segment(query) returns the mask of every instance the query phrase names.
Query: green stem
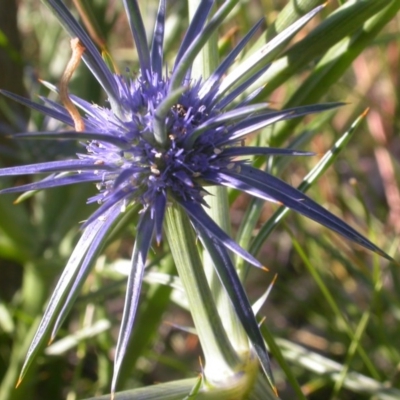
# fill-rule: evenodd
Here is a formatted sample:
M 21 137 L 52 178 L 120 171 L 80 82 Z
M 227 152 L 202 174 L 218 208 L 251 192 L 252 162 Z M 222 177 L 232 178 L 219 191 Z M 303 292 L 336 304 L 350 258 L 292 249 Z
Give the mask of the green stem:
M 229 340 L 223 327 L 210 290 L 196 244 L 196 238 L 193 229 L 187 216 L 179 206 L 173 205 L 166 210 L 165 227 L 166 235 L 177 269 L 188 298 L 189 305 L 206 360 L 205 372 L 207 377 L 213 381 L 223 380 L 226 374 L 230 374 L 239 366 L 240 361 Z
M 213 262 L 206 251 L 203 253 L 203 260 L 204 268 L 220 317 L 232 344 L 235 349 L 248 349 L 248 339 L 244 330 L 238 320 L 235 312 L 228 297 L 225 292 L 215 271 Z M 226 189 L 222 187 L 212 187 L 208 189 L 210 195 L 205 200 L 209 206 L 206 210 L 211 217 L 223 230 L 229 234 L 231 230 L 229 202 Z M 209 76 L 218 67 L 218 38 L 215 33 L 207 42 L 193 63 L 192 73 L 197 78 L 202 77 L 203 79 Z M 189 10 L 191 20 L 200 2 L 199 0 L 189 0 Z
M 223 324 L 226 330 L 229 334 L 229 338 L 234 348 L 242 351 L 248 348 L 248 338 L 240 322 L 239 321 L 225 290 L 222 286 L 214 268 L 213 261 L 210 257 L 207 252 L 204 252 L 204 266 L 209 283 Z M 226 189 L 222 187 L 213 187 L 208 189 L 210 195 L 206 200 L 209 207 L 207 211 L 213 220 L 226 232 L 230 234 L 231 228 L 229 208 L 228 198 Z

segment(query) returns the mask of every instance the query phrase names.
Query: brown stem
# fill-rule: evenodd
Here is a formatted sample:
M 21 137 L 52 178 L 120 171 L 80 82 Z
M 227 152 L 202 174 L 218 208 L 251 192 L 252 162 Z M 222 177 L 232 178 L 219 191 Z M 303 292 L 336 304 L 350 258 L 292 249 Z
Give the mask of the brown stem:
M 71 43 L 72 55 L 67 65 L 63 75 L 60 82 L 60 98 L 63 104 L 69 113 L 74 122 L 76 132 L 81 132 L 85 130 L 84 122 L 78 110 L 71 100 L 68 93 L 68 85 L 71 78 L 73 74 L 79 65 L 83 53 L 85 49 L 80 42 L 78 38 L 72 38 Z

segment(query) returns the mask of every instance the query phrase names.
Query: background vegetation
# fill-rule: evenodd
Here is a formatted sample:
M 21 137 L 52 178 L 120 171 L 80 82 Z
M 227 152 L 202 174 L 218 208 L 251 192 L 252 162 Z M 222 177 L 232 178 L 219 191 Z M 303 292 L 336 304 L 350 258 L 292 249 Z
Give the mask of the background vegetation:
M 394 258 L 398 257 L 400 222 L 399 158 L 400 154 L 399 105 L 400 20 L 397 1 L 364 0 L 350 1 L 331 2 L 295 39 L 296 44 L 280 56 L 267 73 L 266 85 L 259 97 L 278 108 L 321 101 L 345 101 L 347 105 L 338 110 L 301 121 L 297 120 L 262 132 L 258 140 L 267 144 L 283 146 L 296 138 L 299 147 L 316 152 L 317 157 L 270 161 L 268 167 L 295 187 L 366 108 L 370 110 L 334 163 L 308 191 L 311 197 L 356 228 Z M 278 345 L 287 365 L 283 367 L 276 352 L 272 351 L 275 380 L 282 400 L 299 397 L 294 388 L 296 381 L 307 399 L 400 399 L 400 275 L 398 266 L 341 239 L 333 233 L 292 213 L 269 236 L 257 256 L 271 271 L 265 274 L 250 268 L 245 284 L 250 299 L 255 302 L 277 276 L 275 283 L 259 315 L 264 316 L 263 333 Z M 83 205 L 92 188 L 68 187 L 41 193 L 21 204 L 13 205 L 15 195 L 0 196 L 0 400 L 37 399 L 80 399 L 109 392 L 114 347 L 123 305 L 126 267 L 135 233 L 135 222 L 128 218 L 115 232 L 114 237 L 85 284 L 82 294 L 54 344 L 47 348 L 34 364 L 18 390 L 13 390 L 28 345 L 56 279 L 79 236 L 79 224 L 93 209 Z M 183 295 L 170 284 L 162 286 L 158 272 L 173 273 L 168 248 L 153 248 L 149 269 L 129 358 L 124 368 L 120 389 L 131 388 L 193 376 L 201 371 L 201 352 Z M 57 84 L 70 55 L 69 40 L 49 11 L 37 0 L 6 1 L 0 1 L 0 87 L 35 98 L 49 93 L 39 82 L 38 78 Z M 78 150 L 72 144 L 22 143 L 8 140 L 7 136 L 15 132 L 58 128 L 54 122 L 0 98 L 0 164 L 4 166 L 61 158 Z M 272 37 L 291 15 L 285 5 L 309 10 L 323 1 L 242 0 L 237 11 L 220 30 L 219 49 L 221 58 L 262 15 L 266 18 L 267 36 Z M 87 2 L 105 42 L 121 71 L 128 65 L 134 74 L 136 61 L 121 1 L 96 0 Z M 232 224 L 239 233 L 248 227 L 255 238 L 277 208 L 267 203 L 262 207 L 256 227 L 246 225 L 251 207 L 258 204 L 246 196 L 231 192 Z M 187 23 L 186 1 L 168 1 L 167 53 L 171 60 Z M 71 92 L 99 104 L 104 102 L 102 91 L 84 67 L 80 67 L 71 84 Z M 157 7 L 156 0 L 139 2 L 150 27 Z M 24 182 L 25 178 L 2 180 L 1 188 Z M 12 23 L 16 10 L 18 14 L 18 33 Z M 342 6 L 343 11 L 332 18 L 332 13 Z

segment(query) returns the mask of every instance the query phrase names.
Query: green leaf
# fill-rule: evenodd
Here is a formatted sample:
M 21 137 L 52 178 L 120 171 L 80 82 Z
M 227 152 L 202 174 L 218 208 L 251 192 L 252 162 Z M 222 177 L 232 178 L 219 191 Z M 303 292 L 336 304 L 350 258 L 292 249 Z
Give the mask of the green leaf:
M 368 19 L 374 16 L 381 11 L 384 7 L 388 5 L 388 0 L 373 0 L 355 1 L 349 1 L 329 16 L 316 28 L 303 39 L 291 47 L 282 57 L 275 61 L 259 81 L 257 81 L 257 88 L 261 85 L 265 84 L 263 89 L 257 97 L 264 100 L 267 97 L 277 88 L 286 82 L 288 78 L 302 71 L 312 62 L 323 55 L 337 43 L 344 38 L 353 34 L 361 28 Z M 397 1 L 390 1 L 391 8 L 395 3 L 398 5 Z M 326 87 L 324 91 L 326 94 Z
M 386 7 L 382 7 L 370 18 L 365 23 L 361 24 L 358 30 L 350 36 L 345 38 L 330 48 L 314 68 L 310 75 L 299 87 L 286 103 L 284 107 L 292 107 L 296 105 L 313 103 L 319 101 L 327 92 L 329 88 L 337 83 L 361 52 L 371 45 L 374 39 L 378 34 L 396 14 L 400 9 L 400 3 L 392 0 L 389 4 L 385 2 Z M 274 134 L 272 143 L 279 146 L 289 137 L 299 122 L 300 121 L 291 121 L 281 126 Z M 300 57 L 304 49 L 301 47 L 297 53 L 292 57 Z M 369 12 L 365 14 L 369 17 Z

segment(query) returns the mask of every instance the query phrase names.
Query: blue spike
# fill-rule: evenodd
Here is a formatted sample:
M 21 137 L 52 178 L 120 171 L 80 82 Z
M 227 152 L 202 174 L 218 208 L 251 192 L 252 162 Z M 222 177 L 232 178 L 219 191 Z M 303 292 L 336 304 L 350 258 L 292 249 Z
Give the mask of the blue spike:
M 220 183 L 226 186 L 237 188 L 255 196 L 268 200 L 272 199 L 302 214 L 328 228 L 338 233 L 344 237 L 359 244 L 364 247 L 381 255 L 390 260 L 392 259 L 371 242 L 356 231 L 343 221 L 322 207 L 303 193 L 279 179 L 271 175 L 254 168 L 246 165 L 242 165 L 240 173 L 229 171 L 218 174 L 221 179 Z
M 231 259 L 225 247 L 221 246 L 217 241 L 211 239 L 209 235 L 199 224 L 195 223 L 196 228 L 203 244 L 210 256 L 219 279 L 226 291 L 237 315 L 253 346 L 259 359 L 261 365 L 272 387 L 275 388 L 274 384 L 270 361 L 266 347 L 251 306 L 248 299 L 242 283 L 239 278 Z
M 160 244 L 162 238 L 162 234 L 164 218 L 166 207 L 166 203 L 167 201 L 165 193 L 158 193 L 156 196 L 155 200 L 154 209 L 155 229 L 156 237 L 157 244 Z
M 128 143 L 126 139 L 121 135 L 116 136 L 114 133 L 112 134 L 94 132 L 90 132 L 62 131 L 44 131 L 36 133 L 22 133 L 13 135 L 12 138 L 21 139 L 26 139 L 55 140 L 59 139 L 68 140 L 92 140 L 101 141 L 107 143 L 112 144 L 122 149 L 128 149 L 132 148 L 132 145 Z
M 150 53 L 147 42 L 146 34 L 143 22 L 138 4 L 136 0 L 125 0 L 123 1 L 126 12 L 134 41 L 137 49 L 142 76 L 146 79 L 148 78 L 148 73 L 151 73 L 151 64 Z
M 57 314 L 63 303 L 85 255 L 88 249 L 95 239 L 104 222 L 97 220 L 84 231 L 73 251 L 66 265 L 50 299 L 38 328 L 28 350 L 20 375 L 20 380 L 24 376 L 29 366 L 33 360 L 34 355 L 38 352 L 44 343 L 48 342 L 49 333 L 52 328 L 52 324 Z
M 121 173 L 120 171 L 117 177 L 116 177 L 114 181 L 113 186 L 114 189 L 118 188 L 119 185 L 132 179 L 133 174 L 140 172 L 142 172 L 149 169 L 147 167 L 137 166 L 131 166 L 133 167 L 125 168 Z
M 227 95 L 224 97 L 221 96 L 227 91 L 218 91 L 212 101 L 216 103 L 215 107 L 219 109 L 223 109 L 239 96 L 244 93 L 244 91 L 260 78 L 267 70 L 271 66 L 269 64 L 259 70 L 248 79 Z M 222 99 L 218 102 L 217 101 L 220 99 Z
M 253 265 L 257 267 L 262 267 L 261 263 L 241 247 L 222 230 L 210 217 L 204 210 L 202 206 L 191 201 L 177 200 L 181 205 L 188 213 L 190 215 L 190 219 L 201 226 L 204 230 L 218 241 L 235 253 Z
M 49 173 L 62 172 L 82 170 L 88 171 L 93 170 L 113 170 L 112 166 L 104 165 L 96 165 L 93 161 L 75 159 L 71 160 L 56 161 L 41 163 L 19 166 L 4 168 L 0 169 L 0 176 L 14 176 L 31 174 L 44 173 Z
M 15 187 L 0 190 L 0 194 L 11 193 L 16 193 L 28 191 L 33 190 L 38 190 L 73 184 L 87 182 L 95 182 L 99 181 L 99 176 L 92 173 L 82 173 L 69 176 L 65 176 L 65 174 L 55 175 L 57 176 L 52 175 L 40 181 Z M 63 175 L 60 177 L 58 176 Z
M 177 68 L 183 56 L 186 52 L 189 47 L 192 43 L 198 36 L 202 30 L 206 22 L 208 16 L 213 5 L 216 0 L 202 0 L 198 7 L 186 33 L 178 51 L 175 62 L 173 70 Z
M 103 247 L 104 244 L 107 240 L 107 236 L 112 226 L 121 214 L 120 208 L 120 204 L 116 204 L 104 214 L 99 228 L 96 235 L 90 244 L 84 259 L 78 270 L 78 272 L 72 281 L 72 285 L 68 286 L 68 295 L 64 301 L 61 309 L 57 314 L 57 318 L 54 324 L 51 335 L 51 339 L 52 341 L 61 326 L 78 295 L 78 292 L 89 273 L 92 266 Z
M 117 190 L 104 200 L 100 207 L 95 210 L 84 223 L 81 227 L 81 229 L 84 229 L 94 221 L 100 218 L 111 208 L 116 204 L 119 204 L 122 208 L 122 201 L 126 199 L 127 197 L 132 196 L 132 191 L 126 192 L 123 187 L 122 189 Z
M 324 4 L 312 10 L 285 29 L 276 36 L 269 42 L 256 51 L 243 61 L 238 68 L 232 70 L 225 78 L 221 84 L 221 91 L 224 92 L 238 82 L 241 82 L 246 76 L 250 76 L 252 75 L 265 65 L 271 62 L 279 47 L 289 40 L 311 19 L 320 11 L 324 8 Z
M 165 0 L 160 0 L 159 5 L 155 27 L 153 37 L 151 49 L 151 62 L 153 73 L 156 73 L 158 75 L 158 79 L 161 79 L 162 74 L 163 58 L 163 46 L 165 26 L 165 15 L 166 9 Z
M 155 221 L 151 217 L 149 208 L 142 216 L 137 227 L 137 232 L 141 233 L 137 236 L 132 255 L 131 264 L 131 269 L 128 280 L 121 324 L 119 335 L 115 352 L 114 371 L 111 386 L 111 394 L 115 393 L 117 381 L 125 354 L 128 346 L 132 331 L 138 305 L 146 260 L 150 246 L 154 229 Z
M 182 45 L 183 54 L 176 63 L 170 81 L 170 87 L 173 91 L 181 85 L 185 77 L 186 73 L 190 68 L 192 63 L 206 43 L 211 36 L 220 25 L 237 3 L 237 0 L 226 0 L 213 16 L 209 22 L 197 35 L 190 43 L 189 41 L 187 48 Z
M 258 112 L 263 111 L 267 108 L 267 104 L 257 103 L 259 104 L 255 104 L 242 107 L 220 114 L 207 120 L 202 124 L 195 128 L 190 134 L 186 135 L 184 142 L 184 146 L 189 149 L 194 143 L 199 136 L 204 132 L 216 126 L 222 126 L 223 123 L 235 121 L 235 120 Z
M 83 59 L 98 81 L 103 87 L 110 99 L 110 101 L 113 105 L 118 104 L 118 88 L 113 76 L 93 42 L 84 30 L 78 23 L 63 3 L 61 0 L 42 0 L 53 12 L 64 28 L 65 28 L 72 38 L 78 37 L 86 50 L 83 55 Z
M 227 70 L 232 63 L 253 36 L 259 27 L 264 21 L 264 17 L 258 21 L 258 22 L 246 35 L 236 46 L 228 55 L 224 60 L 211 75 L 202 85 L 199 91 L 199 97 L 202 98 L 210 92 L 216 84 L 220 81 Z
M 287 109 L 282 111 L 265 113 L 252 117 L 245 119 L 227 130 L 226 134 L 219 139 L 215 141 L 215 145 L 218 146 L 224 145 L 230 143 L 236 143 L 245 136 L 251 133 L 261 129 L 274 123 L 288 118 L 293 115 L 293 112 L 287 112 Z
M 244 106 L 250 103 L 254 100 L 256 99 L 256 98 L 264 88 L 265 87 L 261 86 L 252 91 L 246 98 L 236 105 L 239 107 Z
M 291 149 L 286 149 L 267 147 L 237 146 L 239 147 L 231 147 L 225 148 L 219 157 L 233 157 L 249 155 L 264 155 L 277 156 L 281 155 L 292 156 L 312 156 L 316 154 L 312 152 L 302 151 Z
M 34 102 L 28 99 L 18 95 L 12 93 L 5 90 L 0 90 L 0 93 L 16 101 L 21 104 L 40 112 L 62 122 L 68 125 L 74 126 L 73 120 L 67 112 L 62 112 L 56 111 L 48 107 Z
M 225 144 L 231 141 L 235 141 L 248 134 L 278 121 L 290 119 L 310 114 L 329 110 L 343 105 L 343 103 L 331 103 L 312 105 L 301 106 L 277 111 L 270 111 L 247 118 L 232 127 L 227 134 L 222 137 L 215 144 L 218 146 Z

